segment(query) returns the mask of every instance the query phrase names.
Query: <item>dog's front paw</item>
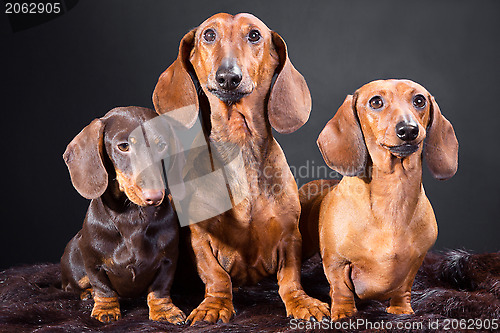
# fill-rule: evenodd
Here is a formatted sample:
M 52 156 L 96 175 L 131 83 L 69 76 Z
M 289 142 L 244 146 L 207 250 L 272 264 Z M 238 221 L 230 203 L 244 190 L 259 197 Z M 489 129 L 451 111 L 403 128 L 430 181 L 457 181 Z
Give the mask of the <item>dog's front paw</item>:
M 411 305 L 407 304 L 408 305 L 400 306 L 390 306 L 386 309 L 387 313 L 396 314 L 396 315 L 407 314 L 413 314 L 414 312 L 412 308 L 411 309 Z
M 302 290 L 301 292 L 288 298 L 285 304 L 287 316 L 291 316 L 297 319 L 322 321 L 323 319 L 328 318 L 330 313 L 329 308 L 327 304 L 320 301 L 305 294 Z
M 334 321 L 342 319 L 348 317 L 352 316 L 357 312 L 357 308 L 350 306 L 352 305 L 346 306 L 339 306 L 332 305 L 331 316 L 331 320 Z
M 119 320 L 121 317 L 120 309 L 118 299 L 117 297 L 104 297 L 94 296 L 94 306 L 92 312 L 90 316 L 104 323 Z
M 186 321 L 192 325 L 199 321 L 203 321 L 211 323 L 215 323 L 221 321 L 225 323 L 229 322 L 235 313 L 232 301 L 230 299 L 221 297 L 206 297 L 200 305 L 195 309 L 191 313 Z
M 173 324 L 182 324 L 185 322 L 186 318 L 185 314 L 178 307 L 174 305 L 170 297 L 162 298 L 156 298 L 153 293 L 148 294 L 149 320 L 160 321 L 166 321 Z

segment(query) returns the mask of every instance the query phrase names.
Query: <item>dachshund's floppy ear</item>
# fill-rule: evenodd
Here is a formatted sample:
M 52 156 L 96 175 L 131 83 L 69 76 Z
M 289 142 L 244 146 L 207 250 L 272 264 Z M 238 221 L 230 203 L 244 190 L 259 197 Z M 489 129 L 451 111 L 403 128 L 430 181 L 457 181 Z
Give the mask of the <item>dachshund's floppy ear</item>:
M 280 35 L 272 31 L 272 38 L 274 46 L 278 54 L 280 63 L 277 68 L 278 75 L 271 90 L 268 103 L 268 114 L 270 123 L 274 129 L 281 133 L 290 133 L 295 131 L 307 122 L 311 109 L 311 96 L 305 80 L 301 74 L 297 71 L 289 60 L 286 45 Z
M 163 72 L 159 78 L 152 97 L 155 109 L 158 114 L 163 114 L 171 111 L 178 110 L 173 117 L 185 126 L 189 128 L 194 124 L 197 118 L 199 105 L 197 91 L 189 73 L 190 64 L 189 59 L 190 53 L 194 45 L 194 42 L 196 29 L 193 29 L 184 36 L 181 40 L 177 59 Z
M 99 119 L 95 119 L 80 132 L 68 145 L 63 155 L 63 158 L 69 170 L 72 183 L 76 190 L 84 197 L 88 199 L 95 199 L 101 196 L 108 186 L 108 174 L 102 161 L 103 138 L 104 123 Z
M 366 165 L 367 155 L 367 151 L 362 132 L 356 114 L 354 97 L 349 94 L 335 115 L 327 124 L 318 137 L 317 143 L 324 159 L 328 166 L 334 170 L 345 176 L 356 176 L 363 172 Z
M 432 175 L 437 179 L 444 180 L 451 178 L 456 172 L 458 168 L 458 142 L 452 125 L 442 114 L 433 96 L 430 96 L 431 104 L 431 113 L 425 141 L 424 158 Z

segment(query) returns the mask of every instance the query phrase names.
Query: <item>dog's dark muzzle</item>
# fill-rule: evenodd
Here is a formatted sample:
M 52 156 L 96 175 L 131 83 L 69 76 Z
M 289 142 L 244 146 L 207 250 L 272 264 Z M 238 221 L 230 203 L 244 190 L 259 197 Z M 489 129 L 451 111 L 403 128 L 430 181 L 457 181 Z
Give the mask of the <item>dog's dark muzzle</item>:
M 248 94 L 236 91 L 228 91 L 220 89 L 214 89 L 209 91 L 216 96 L 222 101 L 227 104 L 233 104 L 237 102 L 242 98 Z
M 416 152 L 419 148 L 419 144 L 403 144 L 401 145 L 392 147 L 388 147 L 389 151 L 394 154 L 401 157 L 405 157 L 410 155 Z

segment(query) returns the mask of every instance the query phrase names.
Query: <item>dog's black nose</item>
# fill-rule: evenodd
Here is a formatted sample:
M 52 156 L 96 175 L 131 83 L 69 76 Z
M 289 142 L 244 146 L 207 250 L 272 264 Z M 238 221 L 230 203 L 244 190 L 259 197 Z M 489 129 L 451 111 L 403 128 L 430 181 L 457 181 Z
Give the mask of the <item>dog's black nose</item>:
M 404 121 L 397 123 L 395 130 L 397 135 L 401 140 L 408 141 L 412 141 L 416 139 L 419 133 L 419 130 L 418 125 Z
M 240 83 L 242 79 L 242 73 L 240 67 L 236 63 L 234 59 L 227 58 L 223 60 L 223 61 L 216 73 L 216 81 L 220 87 L 226 90 L 233 90 L 237 88 Z
M 161 190 L 143 190 L 143 194 L 145 202 L 148 205 L 155 205 L 153 206 L 159 205 L 162 201 L 164 196 L 164 192 Z

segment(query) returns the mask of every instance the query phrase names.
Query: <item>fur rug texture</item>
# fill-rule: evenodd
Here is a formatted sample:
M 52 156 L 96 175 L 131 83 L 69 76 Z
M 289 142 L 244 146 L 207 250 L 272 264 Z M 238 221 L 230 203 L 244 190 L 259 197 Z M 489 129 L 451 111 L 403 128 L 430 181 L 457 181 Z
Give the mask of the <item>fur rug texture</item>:
M 428 332 L 487 331 L 500 331 L 494 328 L 500 317 L 500 252 L 488 254 L 474 254 L 460 249 L 443 253 L 429 253 L 418 273 L 412 290 L 412 304 L 415 314 L 398 316 L 385 313 L 387 302 L 369 301 L 357 301 L 358 313 L 353 317 L 332 323 L 328 322 L 317 323 L 301 321 L 291 321 L 286 315 L 284 306 L 278 294 L 276 279 L 267 279 L 254 286 L 242 287 L 234 290 L 234 303 L 237 314 L 231 322 L 213 325 L 201 323 L 192 326 L 184 325 L 177 326 L 148 320 L 148 311 L 145 298 L 121 299 L 122 320 L 105 325 L 91 318 L 92 300 L 80 301 L 79 295 L 62 291 L 60 287 L 60 270 L 58 264 L 42 264 L 10 268 L 0 273 L 0 332 L 237 332 L 292 332 L 298 329 L 317 331 L 327 328 L 341 332 Z M 307 294 L 329 303 L 329 287 L 324 275 L 319 257 L 315 256 L 304 263 L 302 273 L 302 281 Z M 187 314 L 199 304 L 203 295 L 203 289 L 182 288 L 173 291 L 174 302 Z

